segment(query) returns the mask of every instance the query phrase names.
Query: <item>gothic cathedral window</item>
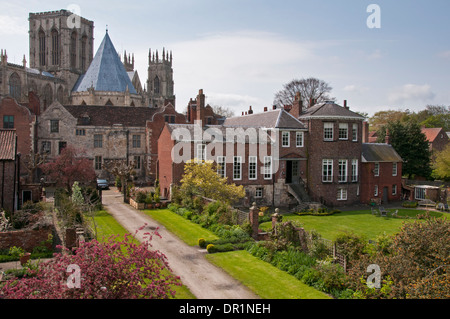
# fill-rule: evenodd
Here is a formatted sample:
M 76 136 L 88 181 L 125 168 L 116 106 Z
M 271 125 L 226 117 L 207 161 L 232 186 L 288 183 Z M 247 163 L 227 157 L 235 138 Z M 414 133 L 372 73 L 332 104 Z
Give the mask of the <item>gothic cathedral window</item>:
M 59 65 L 60 63 L 60 41 L 59 34 L 57 30 L 53 29 L 51 33 L 52 43 L 52 65 Z
M 38 38 L 39 36 L 39 62 L 40 66 L 45 66 L 46 64 L 45 51 L 46 53 L 46 38 L 45 34 L 43 30 L 40 30 L 39 33 Z
M 9 81 L 9 93 L 11 97 L 17 100 L 20 100 L 21 94 L 21 81 L 19 75 L 16 73 L 14 73 L 10 76 Z
M 156 76 L 154 80 L 154 93 L 159 94 L 160 92 L 160 82 L 158 76 Z
M 70 56 L 71 68 L 76 68 L 77 66 L 77 34 L 75 31 L 71 33 Z

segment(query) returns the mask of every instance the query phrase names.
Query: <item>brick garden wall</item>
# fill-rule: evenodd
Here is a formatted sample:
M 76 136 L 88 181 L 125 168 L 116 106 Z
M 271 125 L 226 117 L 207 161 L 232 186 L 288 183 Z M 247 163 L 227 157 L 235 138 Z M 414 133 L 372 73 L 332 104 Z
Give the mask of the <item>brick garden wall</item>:
M 14 246 L 21 247 L 28 252 L 32 252 L 33 248 L 39 246 L 42 241 L 47 241 L 49 234 L 52 234 L 53 228 L 49 226 L 49 227 L 42 228 L 35 230 L 21 230 L 6 232 L 0 232 L 0 250 L 8 250 L 9 248 Z

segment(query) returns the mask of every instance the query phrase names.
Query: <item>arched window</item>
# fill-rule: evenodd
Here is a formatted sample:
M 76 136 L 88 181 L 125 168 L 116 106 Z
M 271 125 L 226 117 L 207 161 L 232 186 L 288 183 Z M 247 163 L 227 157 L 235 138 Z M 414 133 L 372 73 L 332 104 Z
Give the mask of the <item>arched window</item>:
M 9 81 L 9 95 L 13 98 L 17 100 L 20 100 L 21 96 L 21 80 L 18 74 L 16 73 L 14 73 L 10 76 Z
M 39 40 L 39 62 L 40 66 L 45 66 L 46 64 L 46 59 L 45 55 L 46 49 L 46 37 L 44 31 L 41 29 L 39 32 L 38 36 Z
M 84 35 L 82 38 L 81 43 L 81 67 L 83 71 L 86 69 L 87 65 L 86 60 L 87 42 L 87 36 Z
M 52 65 L 59 65 L 60 63 L 60 37 L 58 31 L 55 29 L 54 28 L 51 32 L 52 44 Z
M 44 110 L 46 110 L 48 106 L 50 106 L 53 102 L 53 91 L 49 83 L 44 87 L 42 99 L 43 101 Z
M 155 93 L 159 94 L 160 92 L 160 81 L 157 75 L 154 80 L 154 93 Z
M 76 68 L 77 66 L 77 35 L 76 31 L 73 31 L 71 35 L 70 50 L 70 56 L 71 68 Z
M 57 99 L 62 105 L 64 102 L 64 90 L 62 86 L 59 86 L 58 90 L 57 91 Z

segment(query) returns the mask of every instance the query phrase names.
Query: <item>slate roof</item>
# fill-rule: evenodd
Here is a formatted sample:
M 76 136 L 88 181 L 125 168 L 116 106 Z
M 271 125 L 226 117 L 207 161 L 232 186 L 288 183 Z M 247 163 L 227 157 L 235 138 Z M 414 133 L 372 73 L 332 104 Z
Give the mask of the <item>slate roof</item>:
M 240 127 L 232 127 L 221 125 L 210 125 L 201 127 L 201 133 L 200 135 L 199 125 L 191 124 L 167 124 L 168 129 L 172 136 L 176 141 L 193 142 L 230 142 L 230 140 L 233 136 L 234 142 L 242 142 L 241 138 L 245 138 L 245 143 L 257 143 L 264 144 L 272 142 L 270 135 L 266 132 L 263 134 L 255 130 L 248 131 L 244 128 Z M 242 129 L 244 134 L 241 134 L 240 128 Z M 172 133 L 176 132 L 176 134 Z
M 134 127 L 145 127 L 147 120 L 151 121 L 154 114 L 161 111 L 160 109 L 147 107 L 105 106 L 71 105 L 67 105 L 63 107 L 74 117 L 78 119 L 78 125 L 89 126 L 111 126 L 115 124 L 122 124 L 123 126 Z M 83 117 L 84 118 L 89 121 L 84 121 Z
M 317 104 L 307 109 L 300 115 L 299 119 L 320 118 L 343 118 L 360 120 L 364 120 L 364 117 L 354 112 L 331 101 L 326 102 Z
M 378 143 L 362 143 L 362 163 L 373 162 L 402 162 L 403 160 L 395 150 L 390 144 Z
M 6 161 L 15 160 L 16 152 L 16 134 L 15 130 L 0 130 L 0 160 L 2 161 Z
M 283 109 L 275 109 L 277 110 L 272 110 L 261 113 L 258 113 L 240 116 L 238 117 L 226 118 L 223 124 L 225 126 L 254 127 L 268 128 L 291 129 L 306 129 L 305 125 Z
M 124 92 L 128 89 L 131 94 L 137 94 L 137 93 L 123 64 L 121 61 L 107 32 L 94 58 L 85 74 L 81 75 L 74 87 L 72 92 L 85 92 L 92 87 L 97 91 L 118 92 Z

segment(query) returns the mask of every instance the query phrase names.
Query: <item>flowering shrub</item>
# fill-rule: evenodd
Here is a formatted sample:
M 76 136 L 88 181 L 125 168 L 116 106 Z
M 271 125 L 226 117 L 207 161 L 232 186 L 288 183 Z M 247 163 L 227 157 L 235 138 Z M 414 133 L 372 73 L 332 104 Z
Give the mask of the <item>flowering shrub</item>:
M 8 280 L 0 289 L 0 298 L 15 299 L 130 299 L 138 298 L 159 299 L 168 299 L 176 294 L 172 289 L 174 285 L 180 285 L 179 278 L 172 275 L 165 256 L 160 252 L 151 250 L 150 240 L 153 234 L 145 233 L 145 239 L 140 245 L 133 242 L 133 237 L 128 234 L 118 241 L 118 236 L 113 236 L 104 242 L 93 241 L 81 243 L 80 247 L 71 252 L 66 249 L 61 253 L 55 254 L 55 258 L 48 262 L 39 264 L 38 270 L 30 270 L 29 274 L 20 280 L 14 279 Z M 74 285 L 76 281 L 73 273 L 68 272 L 75 265 L 79 270 L 79 285 Z

